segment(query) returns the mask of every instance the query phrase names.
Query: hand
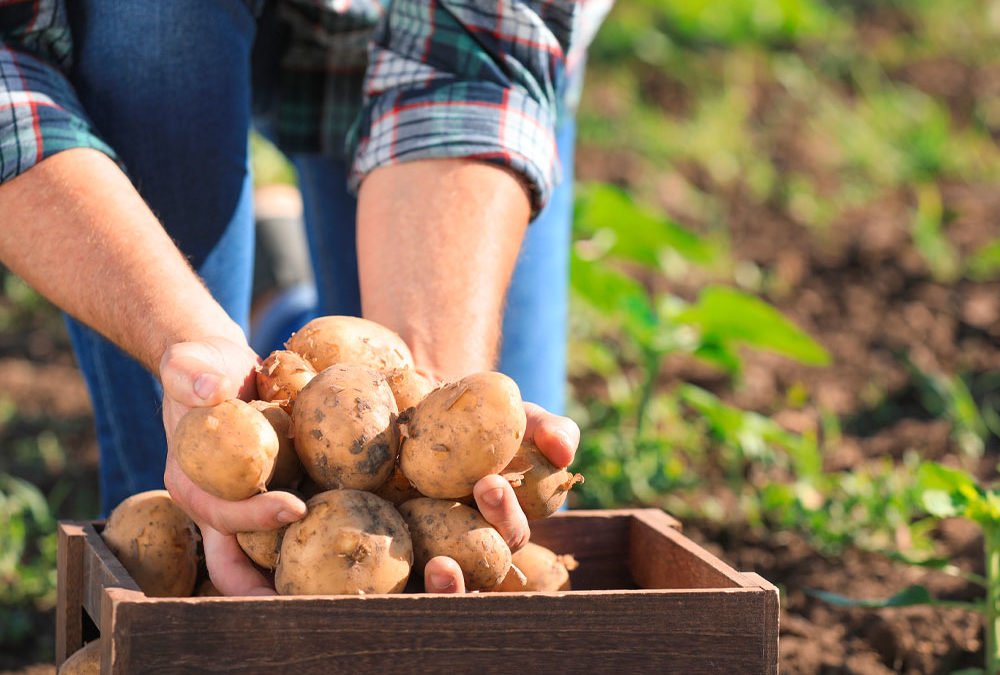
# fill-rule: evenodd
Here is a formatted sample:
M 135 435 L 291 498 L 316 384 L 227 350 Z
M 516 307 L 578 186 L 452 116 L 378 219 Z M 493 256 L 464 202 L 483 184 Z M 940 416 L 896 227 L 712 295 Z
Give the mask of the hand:
M 474 488 L 474 495 L 480 511 L 486 520 L 494 526 L 509 545 L 512 552 L 519 550 L 528 542 L 530 532 L 527 520 L 518 503 L 511 484 L 499 475 L 489 475 L 478 481 Z M 532 403 L 524 403 L 527 420 L 525 438 L 532 441 L 547 458 L 558 468 L 564 468 L 572 462 L 579 442 L 580 432 L 578 426 L 569 418 L 555 415 Z M 427 592 L 444 593 L 465 593 L 464 579 L 460 568 L 453 559 L 439 555 L 428 562 L 424 571 L 425 588 Z
M 268 492 L 240 501 L 229 501 L 213 496 L 196 486 L 179 467 L 173 456 L 171 438 L 178 421 L 190 408 L 212 406 L 234 397 L 250 400 L 256 395 L 255 371 L 259 358 L 245 343 L 215 336 L 201 341 L 175 344 L 165 351 L 160 363 L 160 378 L 164 389 L 163 416 L 168 442 L 168 451 L 164 482 L 173 499 L 189 514 L 201 530 L 208 570 L 213 583 L 225 595 L 274 595 L 273 587 L 244 554 L 235 537 L 236 532 L 277 528 L 305 516 L 305 503 L 286 492 Z

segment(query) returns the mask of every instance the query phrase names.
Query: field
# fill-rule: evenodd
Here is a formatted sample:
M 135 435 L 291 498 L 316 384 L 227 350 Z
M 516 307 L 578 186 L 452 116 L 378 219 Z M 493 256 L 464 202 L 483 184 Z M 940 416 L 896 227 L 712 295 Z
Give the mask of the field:
M 738 569 L 755 571 L 782 588 L 781 668 L 788 673 L 940 673 L 995 666 L 1000 583 L 1000 494 L 992 491 L 1000 448 L 1000 190 L 1000 4 L 991 0 L 722 0 L 631 0 L 618 3 L 593 48 L 578 120 L 578 204 L 572 274 L 571 413 L 584 430 L 577 468 L 588 480 L 575 494 L 575 506 L 660 505 L 685 522 L 685 531 Z M 55 518 L 95 516 L 97 454 L 85 388 L 75 372 L 60 317 L 16 277 L 4 275 L 0 313 L 0 671 L 51 660 Z

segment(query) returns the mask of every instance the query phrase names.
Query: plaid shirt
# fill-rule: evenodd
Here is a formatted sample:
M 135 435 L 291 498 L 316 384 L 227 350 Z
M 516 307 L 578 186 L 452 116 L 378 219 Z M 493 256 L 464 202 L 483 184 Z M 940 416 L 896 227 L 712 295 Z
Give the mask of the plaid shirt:
M 269 129 L 285 152 L 319 152 L 347 157 L 352 163 L 351 185 L 354 189 L 372 169 L 408 160 L 450 157 L 472 158 L 505 166 L 520 174 L 531 190 L 535 211 L 545 204 L 559 171 L 553 130 L 579 79 L 584 51 L 613 0 L 245 0 L 257 12 L 267 1 L 286 38 L 277 55 L 280 76 L 259 99 L 258 121 Z M 68 148 L 89 147 L 116 157 L 89 122 L 64 74 L 70 64 L 72 43 L 63 0 L 0 0 L 0 183 L 18 175 L 46 157 Z

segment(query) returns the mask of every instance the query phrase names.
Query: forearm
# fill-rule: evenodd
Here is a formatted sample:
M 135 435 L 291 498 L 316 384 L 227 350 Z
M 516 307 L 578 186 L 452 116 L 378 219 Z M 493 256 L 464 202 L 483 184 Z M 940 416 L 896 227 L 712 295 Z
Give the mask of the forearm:
M 376 169 L 365 178 L 359 193 L 357 240 L 363 315 L 397 331 L 412 349 L 418 367 L 444 380 L 495 367 L 504 299 L 530 213 L 528 194 L 512 173 L 494 166 L 470 160 L 438 159 L 415 161 Z
M 121 170 L 106 155 L 89 149 L 74 149 L 52 156 L 0 188 L 0 260 L 56 305 L 91 326 L 156 372 L 162 353 L 171 344 L 213 335 L 243 340 L 240 329 L 215 302 Z

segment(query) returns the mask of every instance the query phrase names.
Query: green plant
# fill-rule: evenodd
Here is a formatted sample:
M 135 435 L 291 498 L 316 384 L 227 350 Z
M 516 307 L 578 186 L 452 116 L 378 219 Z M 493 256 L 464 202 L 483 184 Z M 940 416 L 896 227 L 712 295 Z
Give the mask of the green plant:
M 970 672 L 983 672 L 993 675 L 1000 672 L 1000 488 L 981 486 L 968 472 L 927 461 L 919 466 L 916 484 L 919 491 L 922 506 L 932 518 L 962 518 L 974 522 L 982 529 L 985 576 L 963 571 L 946 560 L 932 558 L 917 560 L 896 556 L 909 563 L 932 568 L 960 577 L 983 588 L 985 592 L 984 600 L 971 602 L 936 599 L 923 585 L 912 585 L 888 599 L 860 600 L 822 591 L 810 591 L 817 597 L 836 605 L 875 608 L 927 605 L 958 608 L 983 614 L 985 641 L 985 671 L 965 671 Z
M 0 645 L 14 645 L 25 639 L 33 630 L 32 608 L 49 608 L 54 606 L 56 585 L 56 542 L 55 519 L 46 498 L 30 483 L 6 474 L 0 474 Z
M 700 270 L 703 275 L 727 267 L 723 243 L 702 238 L 660 214 L 637 205 L 621 191 L 606 185 L 592 185 L 583 191 L 577 205 L 577 230 L 580 237 L 571 260 L 571 282 L 579 309 L 577 323 L 579 338 L 573 346 L 575 372 L 582 380 L 597 374 L 606 390 L 600 395 L 579 396 L 574 413 L 586 429 L 577 464 L 589 480 L 579 492 L 586 504 L 663 503 L 664 495 L 699 485 L 716 452 L 703 430 L 714 429 L 726 482 L 737 492 L 743 489 L 742 475 L 751 462 L 776 463 L 775 445 L 794 456 L 793 464 L 818 464 L 814 446 L 810 458 L 795 437 L 760 415 L 724 406 L 706 391 L 691 387 L 663 387 L 662 368 L 668 357 L 689 356 L 739 378 L 744 348 L 769 350 L 812 365 L 829 363 L 827 351 L 763 300 L 728 286 L 708 284 L 692 302 L 671 293 L 664 279 Z

